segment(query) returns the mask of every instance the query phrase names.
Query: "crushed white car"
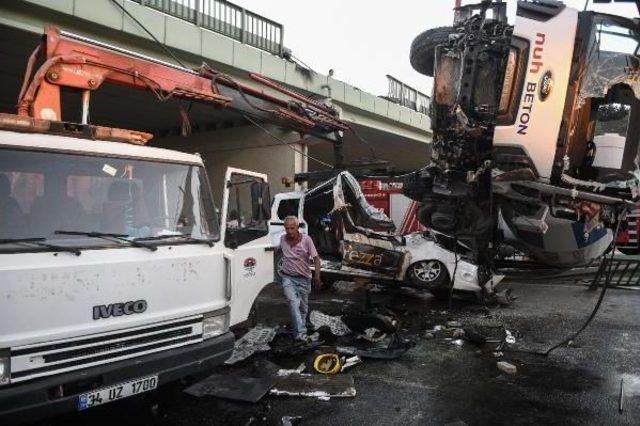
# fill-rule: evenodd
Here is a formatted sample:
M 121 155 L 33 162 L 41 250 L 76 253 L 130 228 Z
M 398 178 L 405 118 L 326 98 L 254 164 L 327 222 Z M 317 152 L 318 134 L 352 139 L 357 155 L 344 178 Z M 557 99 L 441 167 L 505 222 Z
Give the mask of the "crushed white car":
M 277 194 L 272 205 L 272 220 L 270 226 L 271 241 L 276 245 L 284 231 L 284 219 L 288 216 L 295 216 L 299 218 L 301 231 L 309 234 L 314 241 L 322 259 L 322 278 L 325 285 L 340 280 L 368 279 L 381 284 L 412 287 L 429 291 L 438 297 L 449 297 L 452 284 L 454 291 L 471 292 L 480 297 L 492 296 L 503 277 L 473 263 L 470 248 L 445 235 L 429 231 L 400 235 L 396 234 L 393 222 L 383 213 L 368 204 L 356 179 L 348 172 L 341 172 L 335 177 L 307 191 Z

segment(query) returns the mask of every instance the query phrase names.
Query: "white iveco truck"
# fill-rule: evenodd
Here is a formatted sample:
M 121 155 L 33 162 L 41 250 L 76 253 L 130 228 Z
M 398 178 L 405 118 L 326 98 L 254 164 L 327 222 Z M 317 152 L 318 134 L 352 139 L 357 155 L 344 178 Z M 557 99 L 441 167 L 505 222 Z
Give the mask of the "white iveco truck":
M 3 115 L 3 119 L 26 126 L 23 132 L 0 130 L 0 418 L 13 421 L 26 415 L 81 410 L 144 392 L 225 361 L 232 351 L 234 339 L 228 327 L 246 319 L 256 294 L 273 278 L 273 254 L 268 248 L 267 221 L 261 196 L 269 199 L 265 175 L 230 169 L 227 173 L 220 222 L 202 160 L 198 155 L 104 140 L 92 140 L 33 131 L 47 121 Z

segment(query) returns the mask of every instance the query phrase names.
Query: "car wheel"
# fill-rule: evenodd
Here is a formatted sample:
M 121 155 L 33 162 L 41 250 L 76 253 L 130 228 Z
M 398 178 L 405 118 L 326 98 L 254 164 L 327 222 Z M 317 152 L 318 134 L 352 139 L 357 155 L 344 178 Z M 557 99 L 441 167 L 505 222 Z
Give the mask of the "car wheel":
M 410 51 L 410 62 L 413 68 L 420 73 L 432 77 L 434 76 L 435 50 L 437 46 L 448 41 L 450 34 L 454 33 L 454 29 L 448 26 L 446 27 L 440 27 L 427 30 L 417 36 L 412 43 Z
M 441 261 L 435 260 L 424 260 L 415 263 L 410 266 L 408 272 L 409 278 L 412 284 L 417 287 L 430 290 L 448 286 L 448 272 L 445 265 Z

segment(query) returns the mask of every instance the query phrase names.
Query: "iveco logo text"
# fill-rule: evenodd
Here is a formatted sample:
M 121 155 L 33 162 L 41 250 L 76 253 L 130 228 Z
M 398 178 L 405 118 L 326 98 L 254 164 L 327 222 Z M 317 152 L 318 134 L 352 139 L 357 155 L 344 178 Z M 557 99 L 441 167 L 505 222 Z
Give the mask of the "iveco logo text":
M 129 315 L 142 313 L 146 311 L 147 307 L 147 302 L 144 300 L 140 300 L 136 301 L 130 301 L 123 303 L 118 303 L 106 305 L 93 306 L 93 319 L 96 320 L 103 318 L 116 317 L 124 315 Z

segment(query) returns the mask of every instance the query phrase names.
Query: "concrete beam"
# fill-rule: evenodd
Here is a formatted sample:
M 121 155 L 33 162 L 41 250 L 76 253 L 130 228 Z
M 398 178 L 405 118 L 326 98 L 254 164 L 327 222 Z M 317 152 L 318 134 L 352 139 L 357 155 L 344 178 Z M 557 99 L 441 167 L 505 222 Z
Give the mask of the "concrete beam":
M 329 97 L 329 91 L 336 104 L 344 109 L 346 120 L 392 135 L 396 133 L 408 138 L 426 143 L 430 142 L 429 119 L 425 115 L 375 96 L 346 83 L 315 72 L 302 69 L 296 64 L 219 34 L 128 0 L 117 0 L 153 33 L 156 38 L 173 49 L 190 64 L 196 66 L 205 61 L 237 78 L 248 72 L 258 72 L 305 93 Z M 65 29 L 108 42 L 115 43 L 127 48 L 171 60 L 150 39 L 144 31 L 109 0 L 16 0 L 0 3 L 0 23 L 40 34 L 46 24 L 59 25 Z

